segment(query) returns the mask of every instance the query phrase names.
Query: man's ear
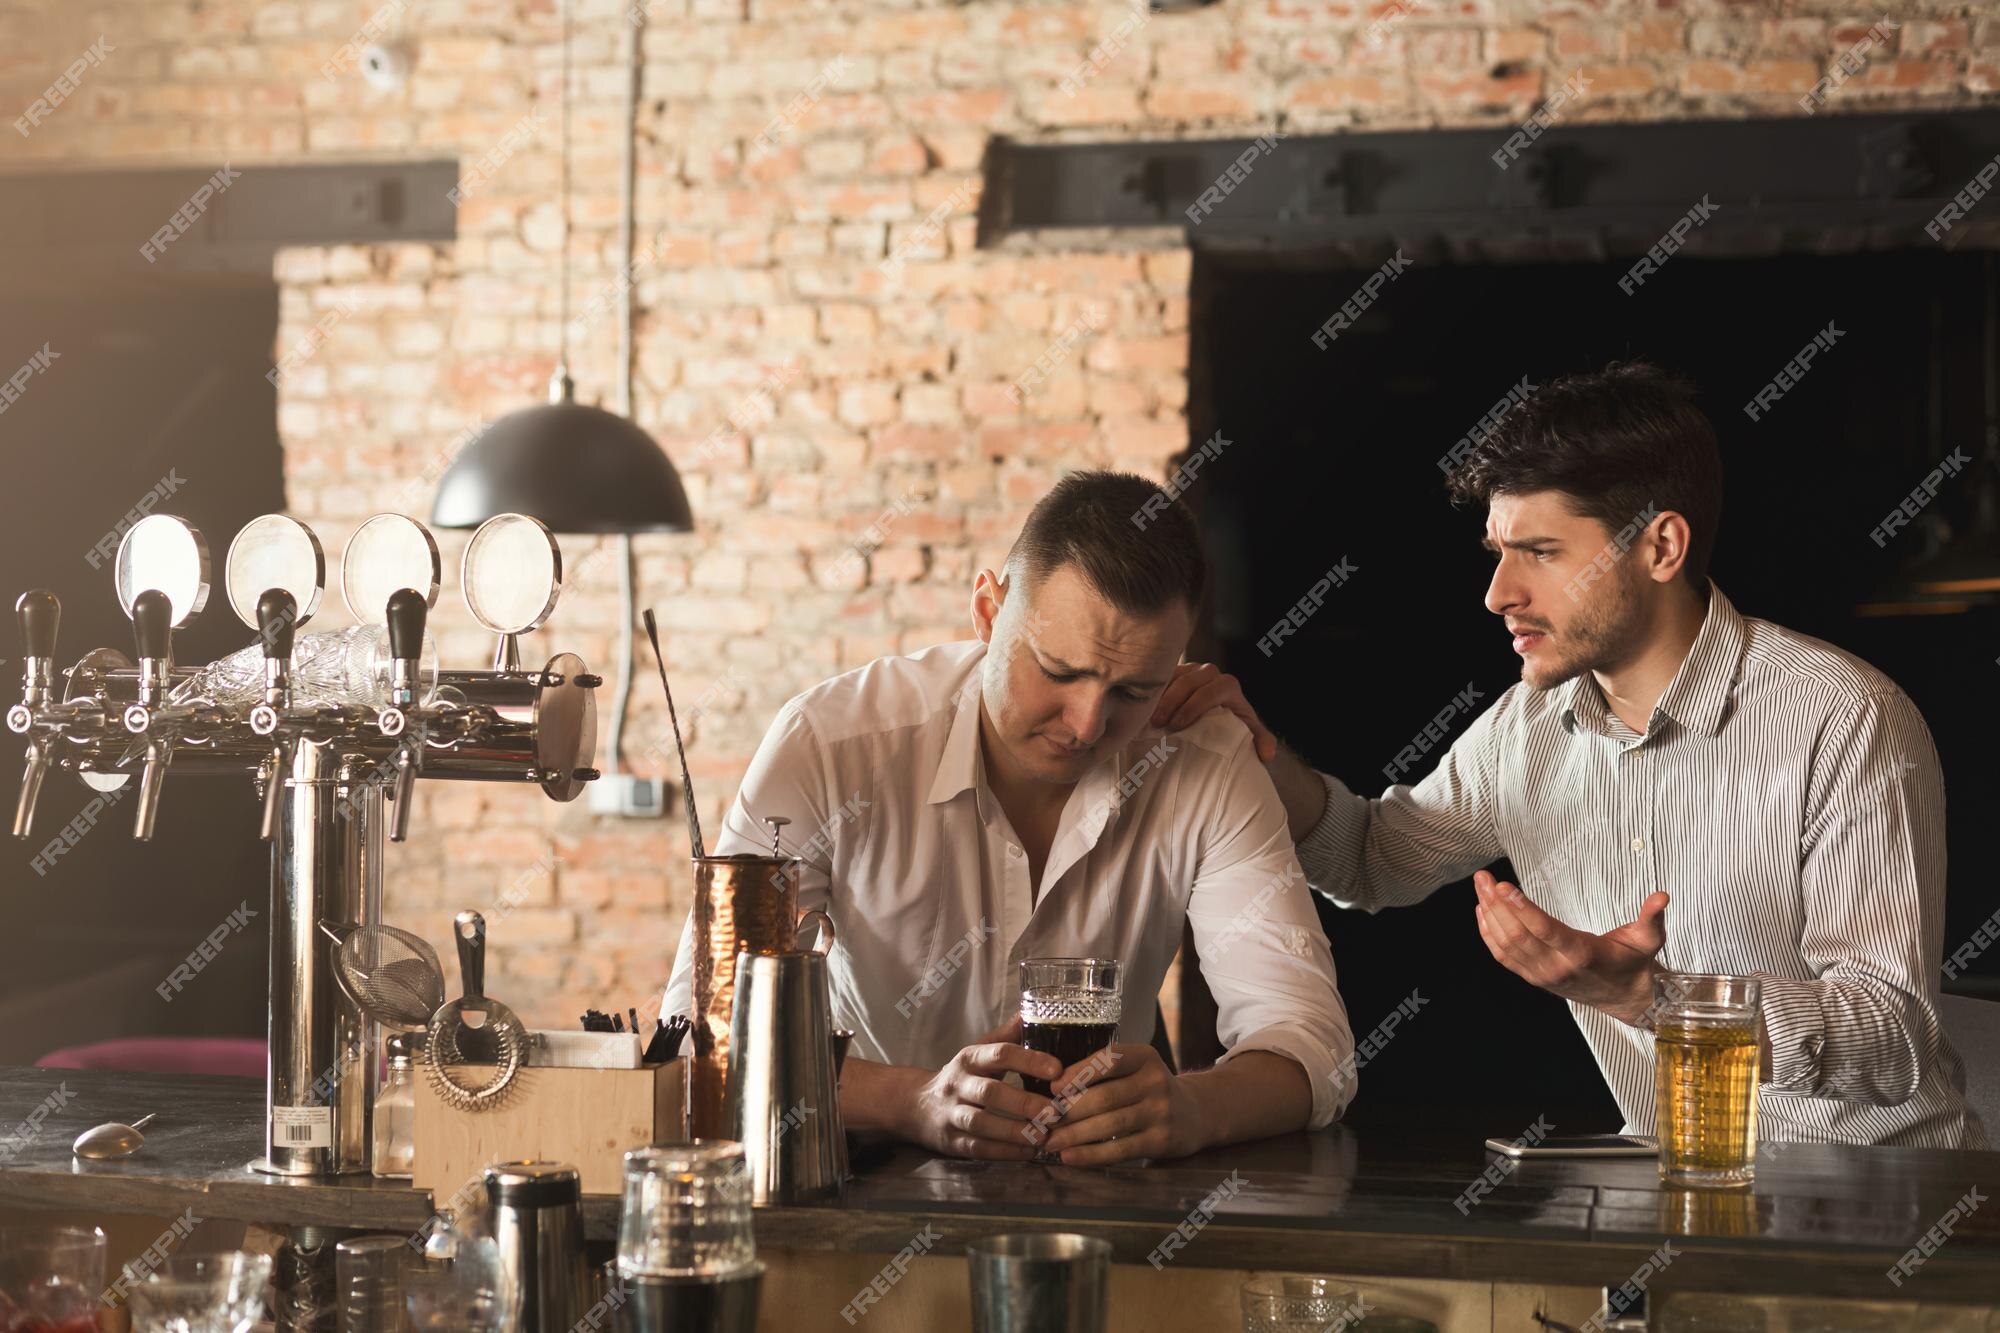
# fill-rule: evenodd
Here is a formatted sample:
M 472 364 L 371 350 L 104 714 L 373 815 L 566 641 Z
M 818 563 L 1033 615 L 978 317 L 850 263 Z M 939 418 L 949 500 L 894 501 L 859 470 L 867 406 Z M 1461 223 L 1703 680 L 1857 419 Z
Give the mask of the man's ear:
M 1639 540 L 1646 542 L 1650 565 L 1648 575 L 1654 582 L 1669 583 L 1681 576 L 1689 550 L 1691 534 L 1686 518 L 1677 511 L 1668 510 L 1654 518 Z
M 970 607 L 975 636 L 985 643 L 991 644 L 995 622 L 1006 599 L 1007 585 L 1002 576 L 989 568 L 982 568 L 976 576 Z

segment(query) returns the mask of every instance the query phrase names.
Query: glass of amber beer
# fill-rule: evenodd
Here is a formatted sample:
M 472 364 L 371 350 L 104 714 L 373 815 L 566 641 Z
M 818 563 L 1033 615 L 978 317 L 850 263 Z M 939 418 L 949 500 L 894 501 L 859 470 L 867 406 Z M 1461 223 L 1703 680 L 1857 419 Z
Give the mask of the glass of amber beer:
M 1659 1174 L 1667 1184 L 1694 1187 L 1731 1187 L 1749 1185 L 1754 1178 L 1757 1139 L 1758 1039 L 1760 984 L 1755 978 L 1727 975 L 1665 972 L 1656 977 L 1653 1006 Z

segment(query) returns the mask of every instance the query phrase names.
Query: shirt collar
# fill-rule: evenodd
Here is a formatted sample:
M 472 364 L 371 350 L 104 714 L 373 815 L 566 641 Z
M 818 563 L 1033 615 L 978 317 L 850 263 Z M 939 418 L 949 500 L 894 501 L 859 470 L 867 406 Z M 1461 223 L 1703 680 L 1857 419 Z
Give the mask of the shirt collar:
M 980 690 L 985 652 L 981 651 L 971 662 L 969 673 L 958 687 L 954 702 L 955 715 L 927 797 L 927 804 L 943 804 L 976 787 L 980 757 L 979 742 Z
M 959 686 L 953 703 L 954 717 L 926 800 L 933 805 L 948 802 L 967 791 L 979 791 L 981 776 L 980 685 L 984 652 L 972 660 L 970 673 Z M 1125 750 L 1104 757 L 1080 778 L 1075 791 L 1083 798 L 1071 803 L 1080 814 L 1076 825 L 1089 845 L 1095 841 L 1111 817 L 1121 809 L 1129 792 L 1122 778 Z
M 1720 731 L 1747 641 L 1745 620 L 1711 579 L 1708 585 L 1708 607 L 1701 627 L 1678 671 L 1655 706 L 1655 716 L 1664 713 L 1687 730 L 1714 737 Z M 1586 670 L 1570 682 L 1562 716 L 1565 728 L 1573 733 L 1579 724 L 1600 732 L 1605 731 L 1609 708 L 1592 674 Z

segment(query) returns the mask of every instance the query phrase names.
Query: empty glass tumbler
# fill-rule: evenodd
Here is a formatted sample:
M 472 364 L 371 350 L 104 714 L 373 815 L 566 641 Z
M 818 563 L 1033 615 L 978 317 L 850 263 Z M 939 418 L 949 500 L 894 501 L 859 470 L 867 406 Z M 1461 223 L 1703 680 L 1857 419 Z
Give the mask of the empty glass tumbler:
M 742 1145 L 732 1140 L 694 1140 L 639 1148 L 625 1154 L 625 1180 L 616 1263 L 619 1273 L 631 1277 L 710 1277 L 737 1274 L 755 1267 L 750 1180 Z

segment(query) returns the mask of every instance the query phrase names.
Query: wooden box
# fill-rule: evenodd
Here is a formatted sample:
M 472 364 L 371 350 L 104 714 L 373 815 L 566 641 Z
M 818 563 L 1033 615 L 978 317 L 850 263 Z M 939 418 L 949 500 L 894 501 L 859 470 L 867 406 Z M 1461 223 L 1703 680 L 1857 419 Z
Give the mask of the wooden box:
M 435 1207 L 443 1208 L 494 1161 L 534 1159 L 553 1161 L 577 1168 L 584 1194 L 615 1195 L 622 1192 L 623 1154 L 631 1148 L 684 1138 L 686 1056 L 665 1064 L 634 1069 L 523 1067 L 502 1106 L 486 1111 L 455 1111 L 440 1101 L 420 1068 L 416 1079 L 413 1185 L 432 1191 Z M 491 1071 L 472 1068 L 458 1081 L 477 1086 Z

